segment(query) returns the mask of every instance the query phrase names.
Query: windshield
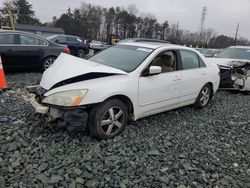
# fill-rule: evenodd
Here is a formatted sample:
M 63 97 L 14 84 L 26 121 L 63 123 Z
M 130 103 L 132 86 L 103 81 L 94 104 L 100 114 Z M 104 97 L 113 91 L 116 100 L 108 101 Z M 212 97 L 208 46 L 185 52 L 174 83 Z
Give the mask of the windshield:
M 223 58 L 238 59 L 246 59 L 250 60 L 250 49 L 236 48 L 229 48 L 225 49 L 216 56 L 219 58 Z
M 116 68 L 122 70 L 126 72 L 130 72 L 136 69 L 149 55 L 153 50 L 154 49 L 139 47 L 124 45 L 116 45 L 103 51 L 97 54 L 90 58 L 88 59 L 91 61 L 105 65 Z

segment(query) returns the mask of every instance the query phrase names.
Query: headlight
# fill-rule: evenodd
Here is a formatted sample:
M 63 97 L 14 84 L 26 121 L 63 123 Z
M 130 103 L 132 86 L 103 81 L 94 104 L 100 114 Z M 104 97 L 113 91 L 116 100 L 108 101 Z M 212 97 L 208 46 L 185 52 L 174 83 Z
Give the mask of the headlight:
M 44 103 L 61 106 L 77 106 L 83 99 L 87 93 L 89 91 L 86 89 L 82 90 L 74 90 L 57 93 L 51 95 L 42 100 L 43 104 Z

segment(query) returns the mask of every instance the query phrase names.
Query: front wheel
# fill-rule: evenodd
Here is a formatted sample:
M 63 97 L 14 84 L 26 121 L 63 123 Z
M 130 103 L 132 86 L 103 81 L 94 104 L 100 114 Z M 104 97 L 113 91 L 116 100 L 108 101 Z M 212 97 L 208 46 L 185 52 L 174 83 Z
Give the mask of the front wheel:
M 50 67 L 54 62 L 56 59 L 56 57 L 50 56 L 52 57 L 48 57 L 44 59 L 43 64 L 43 68 L 42 66 L 43 71 L 44 71 Z
M 194 105 L 195 107 L 199 109 L 200 108 L 204 108 L 206 105 L 207 107 L 207 105 L 211 98 L 212 92 L 212 88 L 210 84 L 206 84 L 201 90 L 198 96 Z
M 113 138 L 118 135 L 124 130 L 127 123 L 128 115 L 128 111 L 126 105 L 121 101 L 117 99 L 114 99 L 107 101 L 99 105 L 98 105 L 91 110 L 89 118 L 89 129 L 91 134 L 98 138 L 103 139 L 108 139 Z

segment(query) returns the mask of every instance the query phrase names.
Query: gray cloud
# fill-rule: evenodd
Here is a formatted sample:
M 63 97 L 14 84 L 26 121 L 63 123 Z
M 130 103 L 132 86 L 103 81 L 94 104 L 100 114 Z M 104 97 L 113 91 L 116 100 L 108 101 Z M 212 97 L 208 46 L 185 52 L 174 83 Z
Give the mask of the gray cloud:
M 232 37 L 234 36 L 236 28 L 238 21 L 240 24 L 239 35 L 246 37 L 250 40 L 250 26 L 249 22 L 250 14 L 250 0 L 178 0 L 118 0 L 85 0 L 85 2 L 105 7 L 118 6 L 122 6 L 126 7 L 130 4 L 136 4 L 140 12 L 149 13 L 154 14 L 160 22 L 167 20 L 171 23 L 179 22 L 181 28 L 192 31 L 198 31 L 200 23 L 202 7 L 206 6 L 208 10 L 207 13 L 206 28 L 214 28 L 218 34 L 225 34 Z M 74 8 L 78 8 L 82 2 L 79 0 L 27 0 L 32 4 L 37 16 L 40 20 L 44 22 L 52 20 L 52 16 L 60 16 L 69 7 Z

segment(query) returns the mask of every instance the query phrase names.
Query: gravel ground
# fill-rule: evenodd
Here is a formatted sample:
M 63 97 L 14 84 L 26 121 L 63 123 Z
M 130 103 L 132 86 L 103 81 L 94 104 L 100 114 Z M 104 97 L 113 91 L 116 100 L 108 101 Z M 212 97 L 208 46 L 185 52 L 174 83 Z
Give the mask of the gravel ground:
M 206 109 L 196 110 L 192 107 L 186 107 L 139 120 L 130 124 L 121 135 L 112 140 L 106 140 L 99 141 L 87 135 L 72 135 L 63 130 L 50 129 L 39 115 L 35 114 L 31 106 L 22 99 L 23 87 L 31 84 L 35 84 L 41 79 L 41 74 L 37 73 L 7 75 L 7 80 L 12 86 L 12 90 L 5 92 L 4 96 L 0 94 L 0 187 L 81 187 L 176 187 L 180 188 L 191 187 L 250 187 L 250 96 L 225 92 L 219 92 Z

